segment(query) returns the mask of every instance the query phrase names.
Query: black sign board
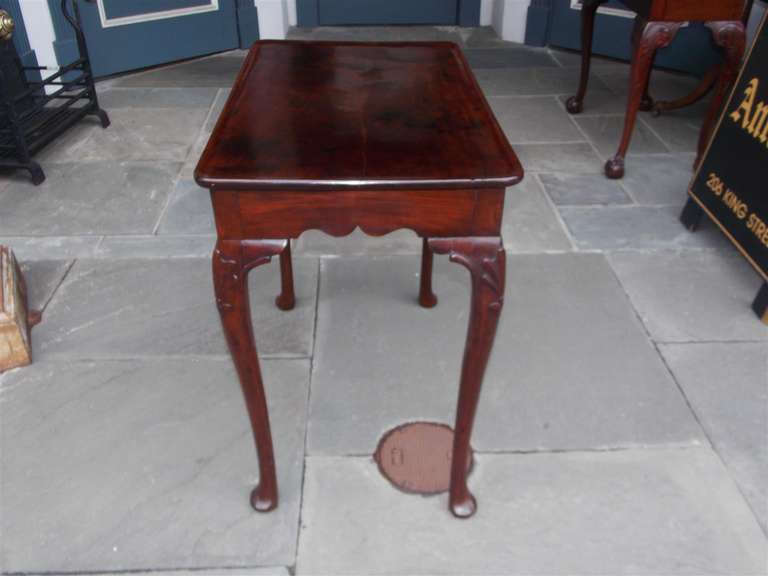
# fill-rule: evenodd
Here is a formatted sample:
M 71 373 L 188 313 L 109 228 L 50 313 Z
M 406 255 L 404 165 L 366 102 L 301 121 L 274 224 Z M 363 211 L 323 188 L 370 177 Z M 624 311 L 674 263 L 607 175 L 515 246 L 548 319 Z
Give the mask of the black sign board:
M 689 194 L 720 227 L 763 277 L 768 281 L 768 190 L 762 176 L 768 172 L 768 28 L 764 18 L 730 99 L 727 104 L 697 173 L 691 184 Z

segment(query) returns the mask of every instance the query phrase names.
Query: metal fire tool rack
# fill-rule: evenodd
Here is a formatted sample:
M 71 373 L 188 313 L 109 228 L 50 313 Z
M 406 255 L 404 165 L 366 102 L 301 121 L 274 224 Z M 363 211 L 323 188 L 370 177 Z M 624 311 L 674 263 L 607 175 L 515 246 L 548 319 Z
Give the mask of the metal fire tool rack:
M 42 183 L 46 177 L 40 165 L 32 159 L 32 155 L 86 115 L 96 115 L 105 129 L 111 123 L 106 112 L 99 107 L 84 34 L 82 28 L 77 0 L 72 0 L 74 15 L 69 12 L 67 4 L 71 0 L 61 0 L 61 9 L 65 18 L 74 30 L 79 53 L 78 59 L 71 63 L 58 69 L 56 73 L 43 78 L 43 73 L 48 67 L 23 65 L 10 38 L 14 24 L 6 12 L 0 18 L 0 79 L 0 167 L 24 169 L 28 170 L 35 185 Z M 32 80 L 31 75 L 40 76 L 41 80 Z

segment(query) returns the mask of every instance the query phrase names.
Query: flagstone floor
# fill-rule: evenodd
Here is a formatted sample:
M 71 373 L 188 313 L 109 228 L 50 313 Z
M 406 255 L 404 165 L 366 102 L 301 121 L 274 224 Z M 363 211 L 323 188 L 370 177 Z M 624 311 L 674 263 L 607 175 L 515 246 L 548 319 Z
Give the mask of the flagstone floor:
M 291 37 L 330 39 L 437 39 L 459 41 L 527 173 L 523 184 L 508 190 L 503 234 L 508 254 L 507 300 L 482 399 L 473 444 L 478 456 L 470 481 L 481 506 L 474 519 L 459 522 L 448 514 L 445 495 L 427 498 L 397 492 L 380 476 L 371 455 L 384 431 L 409 420 L 452 421 L 468 305 L 467 273 L 439 258 L 436 262 L 437 309 L 416 306 L 419 240 L 409 231 L 378 238 L 305 235 L 295 245 L 298 306 L 286 314 L 272 306 L 279 280 L 275 265 L 258 268 L 252 275 L 253 314 L 272 414 L 281 496 L 280 508 L 267 516 L 251 511 L 246 499 L 258 473 L 243 403 L 214 309 L 209 261 L 214 231 L 208 197 L 192 180 L 192 171 L 245 54 L 238 51 L 111 79 L 97 87 L 114 124 L 106 131 L 86 121 L 39 155 L 49 179 L 33 188 L 22 174 L 3 174 L 0 183 L 0 243 L 11 246 L 23 262 L 34 308 L 44 308 L 43 322 L 33 330 L 35 364 L 0 376 L 0 567 L 4 573 L 91 574 L 126 572 L 176 575 L 350 574 L 743 575 L 766 574 L 768 518 L 768 330 L 748 308 L 761 282 L 756 274 L 711 225 L 692 235 L 678 223 L 704 106 L 656 117 L 641 114 L 623 182 L 604 180 L 600 168 L 618 141 L 628 74 L 625 63 L 597 60 L 583 115 L 570 117 L 562 104 L 577 84 L 577 54 L 502 43 L 489 29 L 421 28 L 293 29 Z M 660 71 L 653 76 L 652 93 L 667 98 L 685 94 L 696 82 L 690 78 Z

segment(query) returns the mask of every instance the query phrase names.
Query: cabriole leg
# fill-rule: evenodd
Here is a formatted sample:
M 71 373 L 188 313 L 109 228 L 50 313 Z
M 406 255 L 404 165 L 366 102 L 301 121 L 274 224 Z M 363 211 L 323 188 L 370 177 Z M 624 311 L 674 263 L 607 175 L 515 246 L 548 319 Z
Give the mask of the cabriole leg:
M 232 358 L 236 367 L 247 408 L 258 455 L 260 477 L 259 483 L 251 493 L 251 504 L 256 511 L 269 512 L 277 506 L 278 498 L 276 473 L 272 440 L 266 399 L 252 327 L 247 278 L 250 269 L 270 261 L 272 256 L 282 254 L 287 241 L 257 241 L 219 240 L 213 254 L 213 276 L 217 307 L 219 311 L 224 331 Z
M 601 4 L 605 3 L 608 0 L 585 0 L 582 5 L 581 22 L 581 67 L 579 84 L 577 94 L 566 101 L 566 108 L 570 114 L 579 114 L 583 109 L 583 102 L 586 92 L 589 78 L 591 58 L 594 24 L 597 10 Z
M 434 293 L 432 287 L 433 263 L 433 252 L 429 245 L 428 239 L 424 237 L 422 245 L 422 254 L 420 280 L 419 303 L 422 307 L 429 308 L 434 307 L 437 303 L 437 298 Z
M 650 68 L 655 54 L 658 49 L 669 45 L 680 27 L 681 23 L 651 21 L 638 23 L 639 42 L 633 56 L 628 101 L 623 132 L 617 153 L 605 163 L 605 173 L 608 178 L 616 179 L 624 177 L 624 161 L 635 125 L 637 114 L 648 83 Z
M 281 277 L 281 293 L 276 299 L 276 304 L 279 309 L 287 311 L 293 309 L 295 305 L 295 300 L 293 276 L 292 265 L 292 258 L 290 244 L 290 240 L 286 240 L 285 249 L 279 254 Z
M 432 239 L 428 241 L 433 251 L 442 254 L 449 254 L 450 260 L 467 268 L 471 277 L 471 299 L 469 323 L 462 367 L 457 409 L 451 467 L 450 510 L 456 517 L 465 518 L 472 516 L 477 507 L 475 498 L 468 489 L 466 464 L 468 458 L 472 430 L 483 378 L 492 347 L 502 306 L 505 281 L 505 252 L 500 237 L 476 237 L 472 238 Z
M 643 94 L 640 101 L 639 110 L 644 111 L 648 111 L 652 110 L 654 106 L 654 102 L 649 92 L 649 88 L 653 65 L 654 57 L 652 57 L 651 62 L 648 68 L 648 72 L 644 82 Z M 633 56 L 637 54 L 644 24 L 644 20 L 638 15 L 635 19 L 632 36 L 632 52 Z

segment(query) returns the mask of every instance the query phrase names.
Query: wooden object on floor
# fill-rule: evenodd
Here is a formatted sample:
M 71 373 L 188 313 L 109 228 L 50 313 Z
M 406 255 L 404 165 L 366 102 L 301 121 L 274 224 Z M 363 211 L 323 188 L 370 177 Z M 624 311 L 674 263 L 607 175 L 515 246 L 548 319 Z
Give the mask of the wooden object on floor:
M 30 364 L 31 360 L 30 330 L 27 319 L 26 289 L 23 278 L 13 253 L 10 249 L 4 246 L 0 246 L 0 372 Z
M 458 518 L 475 513 L 476 501 L 467 486 L 467 461 L 474 418 L 485 368 L 490 354 L 503 302 L 506 257 L 500 235 L 505 188 L 521 181 L 523 169 L 495 119 L 460 49 L 452 43 L 261 42 L 253 46 L 195 171 L 197 183 L 211 190 L 218 240 L 213 256 L 213 273 L 217 305 L 246 400 L 259 457 L 260 481 L 250 497 L 253 508 L 266 512 L 278 505 L 277 483 L 269 417 L 251 322 L 247 284 L 247 272 L 279 255 L 283 281 L 278 306 L 288 310 L 294 301 L 289 242 L 311 228 L 345 237 L 358 227 L 375 237 L 408 227 L 425 240 L 418 302 L 427 308 L 436 304 L 430 279 L 433 253 L 444 254 L 468 270 L 471 282 L 470 318 L 459 387 L 448 507 Z
M 715 85 L 715 93 L 703 126 L 697 156 L 702 154 L 728 90 L 736 77 L 745 46 L 745 27 L 742 19 L 745 9 L 745 0 L 619 0 L 637 14 L 632 40 L 633 50 L 629 90 L 624 128 L 616 154 L 605 163 L 605 175 L 613 179 L 622 178 L 625 172 L 625 157 L 628 150 L 638 111 L 651 109 L 654 105 L 648 94 L 648 85 L 653 60 L 658 49 L 669 46 L 683 23 L 693 21 L 705 22 L 712 32 L 715 43 L 724 50 L 725 58 Z M 583 0 L 581 22 L 582 61 L 580 79 L 577 94 L 566 102 L 566 109 L 573 114 L 581 113 L 588 84 L 594 23 L 598 8 L 609 0 Z

